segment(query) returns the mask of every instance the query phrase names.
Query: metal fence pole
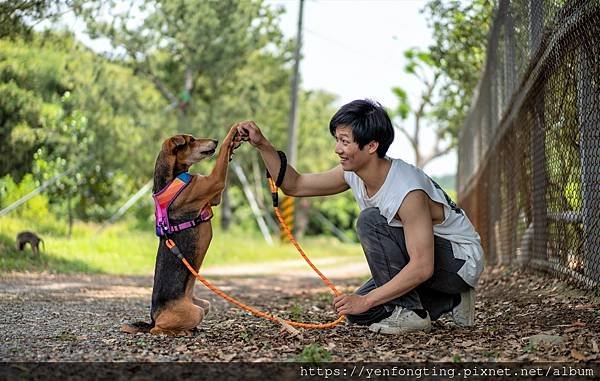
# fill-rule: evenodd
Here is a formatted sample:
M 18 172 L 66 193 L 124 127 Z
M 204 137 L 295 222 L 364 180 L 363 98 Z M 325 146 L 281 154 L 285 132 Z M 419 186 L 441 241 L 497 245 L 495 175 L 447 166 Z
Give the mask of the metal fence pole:
M 547 216 L 546 193 L 547 185 L 545 139 L 545 119 L 544 92 L 540 90 L 537 94 L 538 99 L 534 100 L 533 114 L 532 153 L 532 182 L 533 226 L 534 234 L 533 255 L 540 259 L 547 260 L 548 256 L 547 249 Z M 529 36 L 530 58 L 534 57 L 540 46 L 543 27 L 543 17 L 544 13 L 543 2 L 539 0 L 529 0 L 529 26 L 530 34 Z
M 516 88 L 517 67 L 516 66 L 516 45 L 514 21 L 510 8 L 506 17 L 504 41 L 505 43 L 505 72 L 506 84 L 505 105 L 508 101 L 512 96 Z
M 543 30 L 544 16 L 544 5 L 542 0 L 529 0 L 529 46 L 530 58 L 532 58 L 536 53 L 540 45 Z
M 597 115 L 600 102 L 598 94 L 598 82 L 594 87 L 594 69 L 597 74 L 600 70 L 593 68 L 595 56 L 589 49 L 595 49 L 584 42 L 578 52 L 577 79 L 577 110 L 581 141 L 580 149 L 581 161 L 581 188 L 583 200 L 583 225 L 584 231 L 583 238 L 583 262 L 584 272 L 587 277 L 594 279 L 600 279 L 600 255 L 593 249 L 600 247 L 600 238 L 597 233 L 600 226 L 600 130 L 597 122 L 593 121 L 594 108 Z
M 540 92 L 533 108 L 532 158 L 532 192 L 534 243 L 533 248 L 533 253 L 535 257 L 546 261 L 548 257 L 547 248 L 547 207 L 546 200 L 547 178 L 546 168 L 545 137 L 544 97 L 542 92 Z

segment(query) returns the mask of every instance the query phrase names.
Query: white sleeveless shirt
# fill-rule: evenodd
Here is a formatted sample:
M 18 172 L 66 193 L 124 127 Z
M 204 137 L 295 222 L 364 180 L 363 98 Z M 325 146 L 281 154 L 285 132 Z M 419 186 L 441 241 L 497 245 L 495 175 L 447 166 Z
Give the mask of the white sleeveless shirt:
M 356 173 L 349 171 L 344 172 L 345 180 L 352 190 L 361 210 L 371 207 L 375 207 L 379 209 L 381 215 L 386 218 L 390 226 L 401 227 L 401 222 L 395 217 L 407 193 L 416 190 L 422 190 L 435 202 L 443 205 L 444 213 L 444 222 L 433 226 L 433 234 L 451 241 L 454 257 L 466 261 L 457 274 L 470 286 L 475 287 L 483 269 L 483 251 L 480 241 L 480 237 L 466 215 L 446 194 L 437 184 L 420 169 L 401 160 L 388 158 L 391 162 L 391 166 L 384 183 L 375 195 L 368 197 L 364 183 Z

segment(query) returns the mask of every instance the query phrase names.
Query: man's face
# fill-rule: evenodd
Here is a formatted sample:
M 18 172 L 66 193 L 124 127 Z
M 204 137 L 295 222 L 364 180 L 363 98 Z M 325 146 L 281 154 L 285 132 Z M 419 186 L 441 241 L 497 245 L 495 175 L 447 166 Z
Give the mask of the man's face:
M 366 146 L 361 150 L 358 145 L 354 140 L 354 139 L 351 127 L 347 126 L 337 126 L 335 133 L 336 142 L 335 147 L 335 152 L 340 158 L 340 164 L 345 171 L 357 171 L 368 161 L 370 156 L 365 148 Z

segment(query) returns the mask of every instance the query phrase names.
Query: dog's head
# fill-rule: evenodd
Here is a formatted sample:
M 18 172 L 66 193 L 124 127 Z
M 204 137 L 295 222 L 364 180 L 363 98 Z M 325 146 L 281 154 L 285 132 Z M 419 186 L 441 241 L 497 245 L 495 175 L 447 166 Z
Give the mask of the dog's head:
M 213 139 L 197 139 L 190 135 L 184 134 L 176 135 L 168 139 L 163 143 L 162 150 L 164 154 L 174 157 L 177 164 L 180 164 L 189 166 L 203 159 L 213 156 L 217 147 L 218 141 Z
M 163 142 L 161 150 L 156 161 L 154 175 L 154 185 L 153 192 L 157 192 L 161 189 L 179 173 L 189 170 L 191 165 L 201 160 L 212 156 L 215 152 L 218 141 L 211 139 L 197 139 L 190 135 L 184 134 L 180 134 L 167 139 Z

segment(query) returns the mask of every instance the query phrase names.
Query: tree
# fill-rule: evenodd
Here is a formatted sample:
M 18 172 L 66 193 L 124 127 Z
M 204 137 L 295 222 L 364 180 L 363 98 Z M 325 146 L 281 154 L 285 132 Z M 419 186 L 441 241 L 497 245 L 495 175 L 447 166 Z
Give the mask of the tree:
M 85 18 L 91 37 L 107 37 L 111 42 L 115 51 L 113 58 L 121 60 L 131 66 L 135 72 L 151 80 L 167 102 L 167 110 L 177 110 L 177 125 L 192 133 L 202 136 L 213 134 L 216 126 L 229 125 L 232 121 L 230 111 L 245 100 L 234 96 L 243 70 L 256 52 L 267 51 L 267 47 L 277 54 L 283 54 L 286 46 L 281 32 L 276 24 L 276 19 L 279 13 L 264 5 L 263 1 L 244 1 L 230 0 L 214 1 L 192 0 L 145 0 L 138 2 L 77 2 L 76 11 Z M 228 228 L 231 215 L 227 190 L 223 193 L 221 227 Z M 110 21 L 104 21 L 105 15 L 109 15 Z
M 94 167 L 89 154 L 90 149 L 95 143 L 95 135 L 88 127 L 88 120 L 80 111 L 74 110 L 59 116 L 46 127 L 46 143 L 38 149 L 34 157 L 35 161 L 35 172 L 42 178 L 46 180 L 61 174 L 67 175 L 60 178 L 50 194 L 58 195 L 62 198 L 66 198 L 66 205 L 68 221 L 68 236 L 71 236 L 74 219 L 73 206 L 73 199 L 83 200 L 86 194 L 80 191 L 86 184 L 90 172 Z M 66 92 L 63 98 L 64 110 L 72 109 L 70 92 Z
M 430 0 L 422 11 L 428 16 L 429 25 L 433 30 L 434 44 L 427 49 L 431 59 L 440 72 L 440 92 L 432 106 L 432 116 L 441 133 L 449 133 L 455 140 L 469 110 L 473 94 L 476 87 L 484 64 L 488 33 L 490 29 L 495 1 L 491 0 L 474 0 L 470 1 L 450 0 Z
M 404 122 L 409 114 L 413 114 L 415 126 L 412 131 L 401 125 L 395 125 L 407 138 L 415 153 L 415 162 L 417 167 L 423 168 L 434 159 L 447 153 L 456 147 L 458 134 L 468 113 L 474 91 L 484 63 L 488 31 L 490 27 L 493 7 L 493 2 L 489 0 L 477 0 L 466 2 L 455 0 L 448 1 L 430 0 L 422 11 L 427 14 L 429 23 L 433 30 L 434 44 L 424 51 L 411 49 L 404 53 L 408 62 L 404 71 L 416 77 L 423 84 L 423 91 L 415 108 L 411 107 L 406 91 L 399 87 L 392 89 L 400 102 L 391 115 Z M 426 153 L 426 148 L 422 146 L 420 135 L 425 125 L 434 126 L 435 141 L 430 152 Z
M 282 37 L 274 22 L 277 15 L 259 1 L 237 1 L 233 0 L 213 1 L 191 0 L 146 0 L 139 2 L 110 1 L 106 2 L 78 2 L 75 9 L 86 21 L 91 37 L 107 37 L 115 49 L 109 54 L 114 58 L 127 63 L 139 74 L 149 78 L 167 101 L 168 109 L 178 109 L 184 123 L 197 122 L 196 134 L 210 130 L 215 116 L 214 107 L 219 105 L 222 97 L 230 92 L 235 85 L 238 70 L 243 67 L 251 54 L 266 47 L 270 42 L 274 47 Z M 106 14 L 111 21 L 104 21 Z
M 407 120 L 408 116 L 412 113 L 414 118 L 414 128 L 412 132 L 407 129 L 405 125 L 394 124 L 396 128 L 405 135 L 407 139 L 414 151 L 415 157 L 415 165 L 420 168 L 424 168 L 427 164 L 436 158 L 444 155 L 454 148 L 456 144 L 455 140 L 448 131 L 441 128 L 435 128 L 435 141 L 431 152 L 425 154 L 424 149 L 421 143 L 421 133 L 425 123 L 430 122 L 432 118 L 431 109 L 434 102 L 434 97 L 439 90 L 440 78 L 441 73 L 427 52 L 419 51 L 415 49 L 404 52 L 405 58 L 409 61 L 405 67 L 405 72 L 414 76 L 422 83 L 424 88 L 417 107 L 413 109 L 410 104 L 406 91 L 399 87 L 392 88 L 398 99 L 399 103 L 396 109 L 391 111 L 392 116 L 403 121 Z
M 18 36 L 25 37 L 31 35 L 31 23 L 53 16 L 57 13 L 57 9 L 62 2 L 57 0 L 17 0 L 13 1 L 4 1 L 0 2 L 0 38 L 13 37 Z
M 162 132 L 172 130 L 165 121 L 160 95 L 149 81 L 134 77 L 131 69 L 108 62 L 77 43 L 69 34 L 50 32 L 34 33 L 28 41 L 18 38 L 0 41 L 0 136 L 7 144 L 0 146 L 0 154 L 13 160 L 0 160 L 0 177 L 8 173 L 17 181 L 35 169 L 37 180 L 43 181 L 68 168 L 63 163 L 77 164 L 77 171 L 71 175 L 77 178 L 77 197 L 72 196 L 72 216 L 84 219 L 103 219 L 113 206 L 149 179 L 159 145 L 147 144 L 158 141 Z M 67 192 L 55 192 L 51 200 L 54 210 L 68 215 Z M 69 130 L 72 121 L 81 128 Z M 40 159 L 54 165 L 40 165 Z M 38 162 L 34 168 L 34 155 Z M 88 144 L 92 137 L 94 144 Z

